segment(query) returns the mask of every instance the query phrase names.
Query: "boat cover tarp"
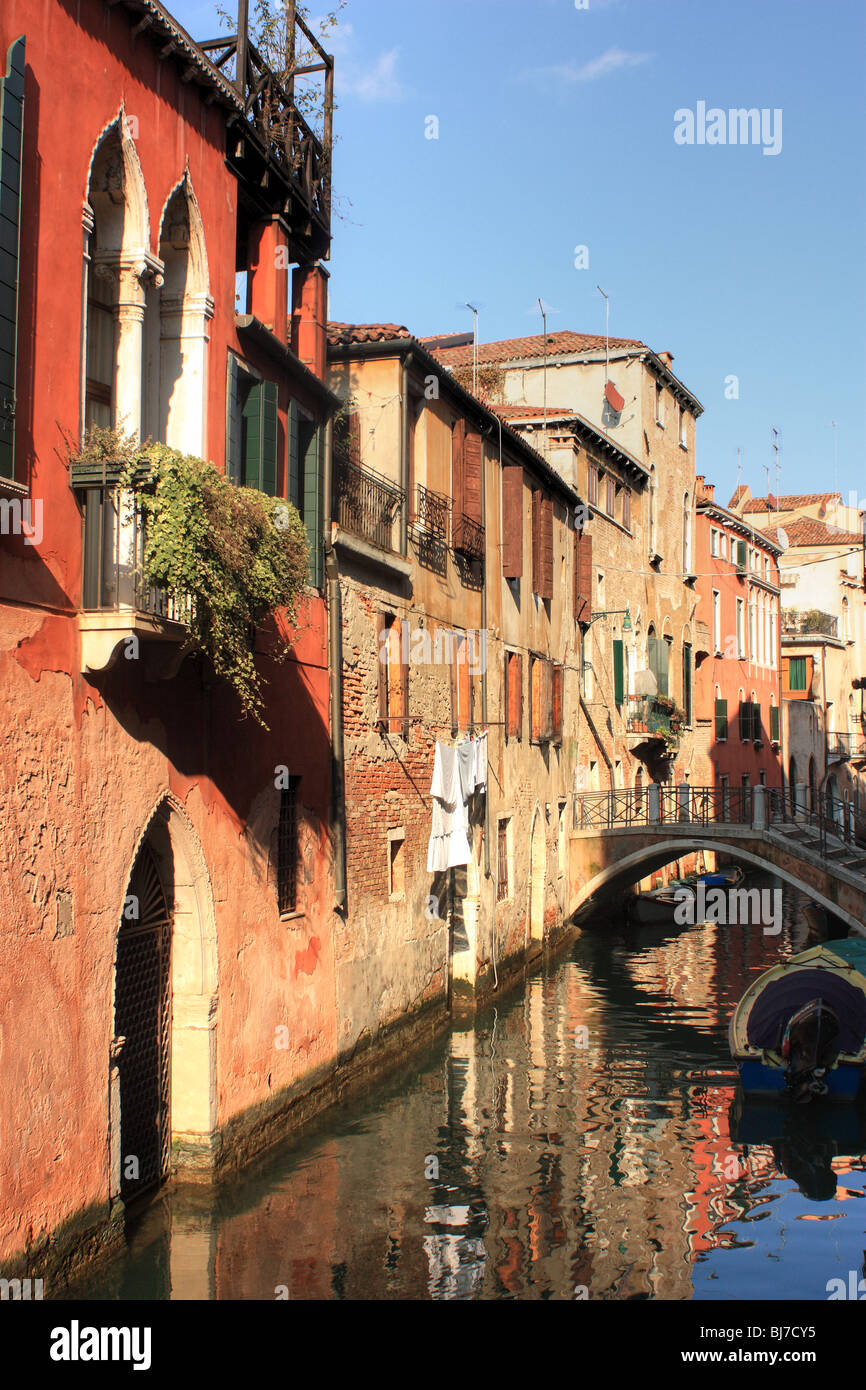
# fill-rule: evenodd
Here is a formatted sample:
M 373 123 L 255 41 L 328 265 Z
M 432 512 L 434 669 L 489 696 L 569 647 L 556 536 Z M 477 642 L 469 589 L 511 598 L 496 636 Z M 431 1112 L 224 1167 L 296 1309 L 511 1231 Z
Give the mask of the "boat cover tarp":
M 797 969 L 774 979 L 757 997 L 750 1011 L 747 1024 L 747 1037 L 749 1044 L 762 1049 L 774 1049 L 778 1046 L 780 1027 L 797 1010 L 815 998 L 823 998 L 836 1010 L 840 1020 L 839 1050 L 853 1055 L 860 1050 L 866 1037 L 866 994 L 841 977 L 825 969 Z
M 825 952 L 837 957 L 851 965 L 866 978 L 866 938 L 851 938 L 830 941 L 825 944 Z

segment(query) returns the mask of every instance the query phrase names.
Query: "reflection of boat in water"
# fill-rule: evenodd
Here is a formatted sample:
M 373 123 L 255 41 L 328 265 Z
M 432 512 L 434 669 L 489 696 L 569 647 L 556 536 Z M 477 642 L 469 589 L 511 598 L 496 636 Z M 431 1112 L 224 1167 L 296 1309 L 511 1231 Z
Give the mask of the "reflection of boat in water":
M 682 911 L 683 905 L 687 903 L 689 894 L 697 905 L 697 888 L 701 883 L 706 888 L 717 888 L 734 887 L 742 882 L 743 874 L 738 865 L 728 869 L 689 875 L 681 879 L 673 879 L 665 886 L 637 895 L 628 902 L 629 919 L 640 924 L 652 924 L 693 921 L 696 914 Z M 681 909 L 677 917 L 677 908 Z
M 744 1092 L 749 1096 L 785 1093 L 797 1101 L 807 1101 L 819 1094 L 846 1101 L 856 1098 L 866 1064 L 866 939 L 854 938 L 848 940 L 827 942 L 781 961 L 751 983 L 733 1013 L 729 1032 L 731 1051 L 738 1065 Z
M 808 1110 L 796 1109 L 782 1101 L 748 1101 L 740 1091 L 732 1103 L 729 1112 L 729 1130 L 732 1142 L 746 1146 L 771 1145 L 777 1167 L 796 1183 L 803 1195 L 815 1201 L 830 1200 L 836 1194 L 837 1182 L 832 1166 L 833 1158 L 859 1155 L 866 1144 L 866 1115 L 859 1106 L 812 1106 Z

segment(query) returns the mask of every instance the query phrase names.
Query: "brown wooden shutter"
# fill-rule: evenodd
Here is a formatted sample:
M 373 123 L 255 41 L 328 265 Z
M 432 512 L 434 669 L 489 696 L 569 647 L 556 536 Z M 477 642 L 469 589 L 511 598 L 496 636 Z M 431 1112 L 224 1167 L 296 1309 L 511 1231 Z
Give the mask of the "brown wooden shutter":
M 576 575 L 575 620 L 589 623 L 591 617 L 593 580 L 592 535 L 585 531 L 576 533 Z
M 503 575 L 507 578 L 521 578 L 523 573 L 523 470 L 521 466 L 507 465 L 502 470 L 503 505 L 502 510 L 502 539 Z
M 410 729 L 409 708 L 409 690 L 408 629 L 409 625 L 407 621 L 404 628 L 401 623 L 400 670 L 402 729 L 402 737 L 408 741 Z M 407 637 L 405 652 L 403 640 L 404 631 Z
M 551 497 L 544 496 L 542 500 L 541 507 L 541 547 L 540 551 L 541 565 L 541 581 L 543 587 L 539 589 L 540 596 L 545 599 L 552 600 L 553 596 L 553 538 L 554 534 L 553 523 L 553 501 Z
M 361 446 L 360 417 L 358 412 L 353 411 L 348 414 L 348 427 L 347 432 L 349 456 L 351 462 L 357 464 L 361 463 Z
M 463 510 L 465 515 L 481 525 L 482 522 L 481 474 L 482 466 L 482 437 L 478 432 L 467 431 L 465 435 L 463 457 L 463 485 L 464 489 Z
M 462 544 L 462 518 L 465 508 L 464 465 L 464 448 L 466 433 L 465 421 L 461 419 L 455 423 L 452 440 L 452 475 L 451 482 L 452 504 L 452 546 L 456 548 Z
M 376 620 L 376 657 L 378 676 L 378 724 L 381 729 L 388 729 L 388 662 L 389 658 L 388 643 L 388 626 L 385 614 L 378 613 Z
M 532 573 L 532 588 L 534 593 L 541 593 L 541 562 L 540 558 L 541 544 L 541 512 L 542 496 L 539 490 L 533 490 L 532 494 L 531 515 Z

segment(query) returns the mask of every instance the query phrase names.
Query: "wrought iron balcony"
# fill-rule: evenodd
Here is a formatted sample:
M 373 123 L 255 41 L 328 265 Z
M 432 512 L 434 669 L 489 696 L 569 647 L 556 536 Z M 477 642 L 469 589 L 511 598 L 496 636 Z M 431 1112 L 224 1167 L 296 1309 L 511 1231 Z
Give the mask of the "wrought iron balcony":
M 825 613 L 818 610 L 782 610 L 782 635 L 820 635 L 838 638 L 838 630 L 839 620 L 837 616 Z
M 632 735 L 641 735 L 647 738 L 657 738 L 672 743 L 677 742 L 679 731 L 673 720 L 671 710 L 655 696 L 639 695 L 628 695 L 626 718 L 627 732 Z
M 484 526 L 464 514 L 454 518 L 453 535 L 453 548 L 464 555 L 475 558 L 483 558 L 484 550 L 485 530 Z
M 334 518 L 342 529 L 383 550 L 396 551 L 398 547 L 394 542 L 394 523 L 402 512 L 405 500 L 403 491 L 388 479 L 335 453 L 333 509 Z
M 418 484 L 418 507 L 416 520 L 423 531 L 447 543 L 449 532 L 449 521 L 452 504 L 448 496 L 431 490 Z
M 832 733 L 828 734 L 828 755 L 831 760 L 845 760 L 866 758 L 866 734 L 859 731 Z
M 237 33 L 201 42 L 197 47 L 237 92 L 244 112 L 229 131 L 229 162 L 239 175 L 257 184 L 260 196 L 269 196 L 272 183 L 284 181 L 293 204 L 291 222 L 295 237 L 307 241 L 316 255 L 326 250 L 330 233 L 332 140 L 334 97 L 334 61 L 298 13 L 292 0 L 286 6 L 289 37 L 279 76 L 248 36 L 248 0 L 239 0 Z M 322 74 L 324 88 L 321 95 L 322 137 L 318 138 L 301 112 L 305 92 L 296 98 L 295 79 L 307 82 L 314 74 Z M 272 192 L 277 203 L 284 201 L 276 190 Z M 275 180 L 268 177 L 268 170 L 277 175 Z
M 177 600 L 163 590 L 144 584 L 143 563 L 146 538 L 144 516 L 133 492 L 90 486 L 84 494 L 84 542 L 82 608 L 79 624 L 82 637 L 82 664 L 86 670 L 99 671 L 114 663 L 120 644 L 131 636 L 150 637 L 181 644 L 187 639 L 187 625 L 192 615 L 192 598 Z

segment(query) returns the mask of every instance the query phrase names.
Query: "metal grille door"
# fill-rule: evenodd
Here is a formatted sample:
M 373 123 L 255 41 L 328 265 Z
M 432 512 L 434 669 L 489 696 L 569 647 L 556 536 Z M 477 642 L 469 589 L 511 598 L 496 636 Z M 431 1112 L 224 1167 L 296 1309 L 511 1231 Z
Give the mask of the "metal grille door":
M 127 1201 L 161 1182 L 169 1172 L 170 975 L 171 926 L 168 905 L 152 849 L 145 843 L 140 851 L 130 880 L 129 895 L 138 914 L 124 919 L 118 935 L 116 975 L 115 1037 L 125 1039 L 119 1054 L 121 1157 L 121 1194 Z

